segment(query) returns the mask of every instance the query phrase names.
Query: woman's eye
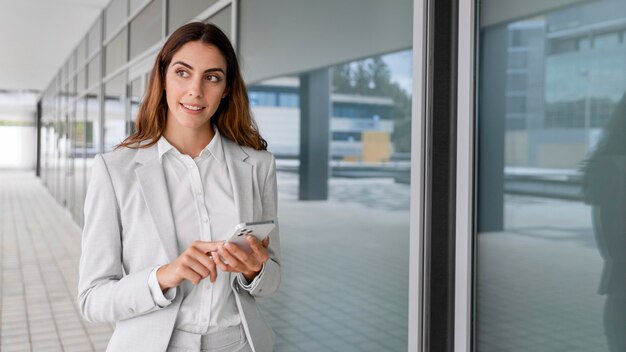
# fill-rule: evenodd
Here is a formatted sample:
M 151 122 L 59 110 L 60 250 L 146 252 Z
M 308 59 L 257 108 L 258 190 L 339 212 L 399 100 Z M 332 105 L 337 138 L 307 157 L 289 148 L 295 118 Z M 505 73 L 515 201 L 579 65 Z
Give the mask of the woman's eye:
M 176 71 L 176 74 L 181 77 L 183 78 L 187 78 L 189 76 L 188 72 L 187 72 L 183 70 L 180 70 Z
M 205 78 L 209 81 L 212 82 L 218 82 L 220 81 L 220 77 L 215 75 L 209 75 Z

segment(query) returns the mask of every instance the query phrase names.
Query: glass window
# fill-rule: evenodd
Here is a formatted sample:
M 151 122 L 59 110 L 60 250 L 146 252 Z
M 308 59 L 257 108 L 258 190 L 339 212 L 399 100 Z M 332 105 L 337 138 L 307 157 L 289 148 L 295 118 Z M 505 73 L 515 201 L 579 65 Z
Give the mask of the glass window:
M 102 23 L 99 17 L 90 30 L 88 34 L 87 53 L 87 57 L 90 57 L 96 53 L 101 47 L 101 29 Z
M 299 107 L 299 97 L 298 93 L 290 93 L 282 92 L 278 94 L 278 105 L 282 107 L 295 107 L 295 108 Z
M 277 93 L 273 92 L 257 91 L 249 91 L 250 102 L 252 106 L 277 106 Z
M 83 68 L 78 72 L 77 77 L 77 89 L 78 93 L 81 93 L 87 88 L 86 83 L 86 68 Z
M 127 62 L 127 30 L 125 27 L 105 48 L 106 59 L 105 64 L 105 76 L 112 73 L 117 69 L 122 66 Z
M 340 67 L 332 67 L 330 94 L 327 101 L 333 105 L 352 106 L 367 111 L 378 103 L 391 110 L 388 120 L 373 120 L 371 112 L 368 119 L 351 119 L 329 116 L 329 138 L 331 159 L 327 162 L 333 173 L 329 180 L 328 201 L 322 203 L 298 201 L 299 175 L 289 172 L 299 154 L 300 109 L 269 105 L 292 95 L 286 91 L 299 88 L 299 82 L 287 77 L 258 83 L 250 89 L 251 100 L 256 101 L 253 111 L 263 137 L 267 139 L 270 149 L 277 157 L 279 194 L 290 198 L 281 200 L 283 209 L 292 209 L 294 213 L 281 213 L 283 228 L 295 226 L 304 219 L 322 224 L 316 231 L 324 232 L 312 242 L 303 235 L 286 234 L 281 244 L 282 262 L 291 269 L 283 272 L 283 285 L 277 295 L 260 302 L 261 311 L 277 334 L 276 351 L 407 351 L 407 334 L 409 206 L 409 188 L 412 50 L 371 58 L 367 62 L 378 62 L 359 72 L 357 62 L 352 62 L 339 75 Z M 360 84 L 352 85 L 353 78 L 370 76 L 377 70 L 388 70 L 389 75 L 380 75 L 370 84 L 369 80 L 358 80 Z M 341 273 L 337 273 L 335 265 L 318 265 L 337 255 L 343 257 Z M 371 277 L 366 279 L 359 274 L 362 265 L 372 268 L 377 285 L 370 285 Z M 381 260 L 372 265 L 367 257 L 372 252 L 381 253 Z M 271 103 L 261 104 L 265 96 Z M 383 175 L 382 169 L 392 172 Z M 299 274 L 306 272 L 305 279 Z M 391 221 L 380 221 L 381 217 Z M 353 243 L 367 243 L 362 246 Z
M 128 121 L 127 132 L 129 135 L 135 132 L 135 123 L 137 114 L 144 94 L 142 82 L 142 77 L 139 77 L 130 82 L 130 113 Z
M 76 62 L 76 50 L 74 50 L 71 55 L 69 59 L 69 62 L 70 74 L 75 74 L 77 69 Z
M 112 0 L 109 4 L 105 10 L 104 16 L 105 20 L 105 40 L 107 40 L 113 36 L 120 27 L 125 21 L 127 17 L 127 7 L 128 5 L 127 0 Z
M 82 67 L 85 63 L 86 59 L 86 51 L 87 47 L 86 43 L 86 39 L 82 39 L 77 48 L 76 54 L 77 58 L 77 68 L 78 68 Z
M 170 0 L 168 3 L 168 34 L 170 34 L 178 28 L 193 19 L 201 13 L 217 2 L 217 0 Z
M 104 148 L 105 152 L 110 151 L 126 137 L 126 106 L 125 102 L 126 92 L 126 71 L 105 83 L 105 96 L 104 115 L 105 119 L 104 126 Z
M 208 21 L 214 24 L 220 28 L 229 38 L 229 39 L 233 40 L 231 31 L 231 27 L 232 19 L 231 21 L 232 6 L 228 6 L 217 13 L 212 16 Z
M 146 3 L 146 0 L 130 0 L 129 7 L 129 15 L 133 15 L 142 5 Z
M 595 36 L 593 40 L 594 44 L 594 49 L 610 49 L 614 48 L 618 46 L 620 42 L 620 32 L 611 32 L 609 33 L 605 33 Z
M 155 0 L 142 10 L 131 22 L 129 27 L 130 33 L 130 59 L 132 59 L 160 41 L 162 37 L 162 0 Z
M 74 179 L 75 183 L 74 190 L 74 209 L 72 209 L 72 213 L 75 220 L 81 227 L 83 224 L 83 211 L 85 192 L 85 151 L 86 127 L 85 113 L 86 101 L 86 96 L 77 100 L 76 107 L 76 117 L 74 121 L 74 126 L 72 130 L 72 138 L 73 144 L 72 155 L 74 159 Z
M 99 99 L 100 89 L 90 91 L 85 97 L 86 110 L 85 133 L 85 147 L 84 178 L 85 185 L 88 185 L 91 177 L 91 172 L 93 168 L 93 164 L 95 155 L 102 152 L 100 149 L 100 140 L 101 142 L 99 115 L 100 117 L 100 103 Z
M 101 80 L 101 67 L 100 58 L 101 54 L 99 53 L 90 61 L 88 65 L 88 69 L 87 86 L 91 87 L 95 84 L 100 82 Z
M 621 44 L 615 26 L 626 21 L 626 1 L 607 0 L 595 2 L 582 2 L 537 14 L 528 1 L 519 7 L 527 13 L 534 13 L 532 18 L 516 18 L 510 23 L 490 26 L 480 23 L 479 57 L 477 132 L 477 210 L 475 302 L 476 311 L 474 340 L 477 352 L 524 351 L 586 351 L 609 352 L 626 350 L 626 267 L 626 223 L 622 220 L 626 207 L 626 147 L 623 136 L 626 132 L 626 46 Z M 530 38 L 526 47 L 524 72 L 510 72 L 511 60 L 518 61 L 510 53 L 517 50 L 524 37 Z

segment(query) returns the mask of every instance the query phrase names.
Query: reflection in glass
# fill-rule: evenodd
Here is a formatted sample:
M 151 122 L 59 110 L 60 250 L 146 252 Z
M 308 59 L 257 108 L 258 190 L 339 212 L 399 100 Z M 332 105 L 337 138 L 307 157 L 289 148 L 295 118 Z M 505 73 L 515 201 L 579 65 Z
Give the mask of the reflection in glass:
M 401 133 L 400 129 L 410 129 L 411 50 L 332 66 L 330 123 L 332 159 L 328 162 L 333 174 L 329 181 L 329 200 L 320 202 L 298 201 L 299 178 L 297 173 L 300 142 L 300 80 L 296 77 L 281 77 L 263 81 L 249 87 L 249 95 L 261 133 L 268 141 L 268 147 L 277 158 L 280 207 L 289 210 L 290 218 L 281 218 L 281 227 L 286 235 L 281 238 L 282 261 L 284 269 L 281 289 L 277 295 L 260 303 L 262 312 L 278 335 L 276 351 L 407 351 L 407 335 L 409 203 L 409 135 Z M 315 236 L 302 235 L 310 232 L 315 228 Z
M 608 0 L 573 5 L 509 23 L 481 28 L 478 125 L 479 129 L 477 271 L 477 319 L 476 338 L 478 351 L 626 351 L 626 279 L 626 237 L 623 216 L 626 193 L 623 183 L 626 167 L 626 148 L 622 141 L 626 128 L 626 39 L 622 34 L 626 28 L 626 1 Z
M 599 285 L 598 293 L 605 296 L 603 323 L 605 336 L 611 351 L 626 351 L 626 336 L 623 332 L 626 322 L 626 223 L 623 218 L 626 211 L 626 143 L 623 135 L 626 130 L 626 92 L 617 105 L 611 118 L 606 125 L 601 138 L 596 149 L 587 161 L 583 170 L 584 181 L 583 186 L 586 203 L 591 205 L 592 222 L 597 245 L 604 263 Z

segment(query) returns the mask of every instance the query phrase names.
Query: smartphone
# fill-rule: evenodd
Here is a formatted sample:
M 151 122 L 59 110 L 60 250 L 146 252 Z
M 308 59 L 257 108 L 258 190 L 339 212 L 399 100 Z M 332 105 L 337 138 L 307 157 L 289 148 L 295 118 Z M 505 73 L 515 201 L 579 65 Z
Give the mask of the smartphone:
M 274 220 L 269 220 L 267 221 L 252 222 L 242 223 L 238 224 L 233 232 L 233 235 L 226 241 L 236 244 L 241 248 L 249 253 L 252 250 L 247 241 L 246 238 L 247 235 L 251 235 L 255 237 L 260 241 L 267 237 L 274 228 L 275 224 Z

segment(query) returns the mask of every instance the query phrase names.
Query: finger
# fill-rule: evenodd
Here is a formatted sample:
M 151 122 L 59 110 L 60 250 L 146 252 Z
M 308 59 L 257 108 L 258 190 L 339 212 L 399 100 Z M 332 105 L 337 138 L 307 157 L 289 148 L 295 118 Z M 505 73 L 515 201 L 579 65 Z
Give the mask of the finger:
M 251 253 L 259 262 L 263 263 L 269 259 L 269 256 L 266 247 L 261 245 L 263 241 L 259 242 L 257 241 L 255 242 L 248 240 L 252 249 L 252 253 Z
M 233 270 L 228 266 L 228 265 L 223 262 L 221 258 L 219 253 L 217 251 L 212 253 L 212 258 L 215 264 L 218 268 L 224 272 L 229 272 Z
M 182 271 L 180 274 L 183 278 L 191 282 L 195 285 L 199 283 L 202 278 L 198 273 L 191 269 L 187 267 L 184 267 L 180 270 Z
M 234 255 L 233 251 L 239 250 L 240 256 L 243 252 L 236 244 L 228 243 L 224 246 L 220 246 L 218 251 L 223 258 L 228 262 L 228 266 L 233 270 L 230 271 L 243 271 L 246 267 L 238 257 Z
M 208 253 L 211 252 L 216 251 L 219 246 L 223 245 L 224 241 L 199 241 L 199 240 L 193 242 L 192 246 L 197 249 L 204 253 Z
M 261 242 L 262 246 L 266 248 L 269 246 L 270 240 L 270 239 L 269 235 L 265 237 Z
M 245 263 L 249 261 L 250 254 L 249 254 L 244 250 L 240 248 L 237 244 L 231 243 L 226 243 L 222 248 L 224 249 L 239 262 Z M 230 259 L 224 258 L 228 260 L 229 260 L 229 264 L 230 263 Z
M 193 257 L 193 253 L 192 255 L 191 253 L 183 257 L 183 265 L 197 273 L 201 278 L 201 279 L 206 277 L 210 275 L 210 270 L 204 265 Z
M 215 271 L 215 263 L 209 258 L 209 254 L 206 254 L 194 247 L 190 247 L 190 255 L 191 255 L 199 262 L 207 268 L 211 272 Z

